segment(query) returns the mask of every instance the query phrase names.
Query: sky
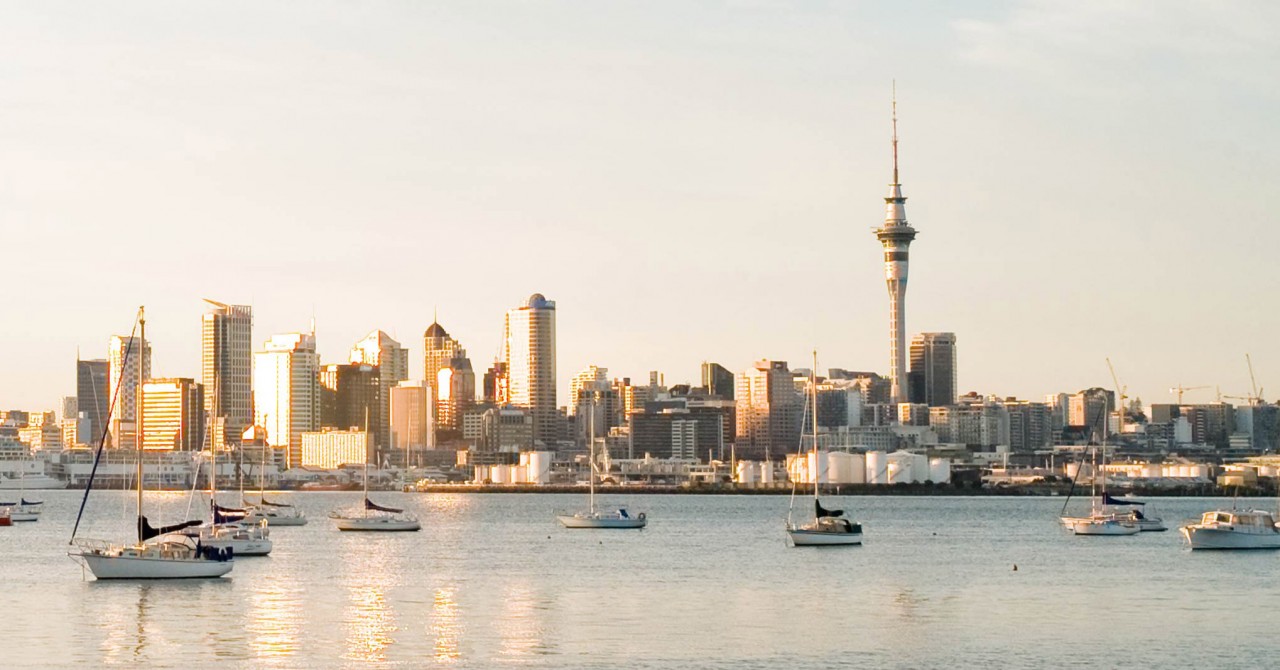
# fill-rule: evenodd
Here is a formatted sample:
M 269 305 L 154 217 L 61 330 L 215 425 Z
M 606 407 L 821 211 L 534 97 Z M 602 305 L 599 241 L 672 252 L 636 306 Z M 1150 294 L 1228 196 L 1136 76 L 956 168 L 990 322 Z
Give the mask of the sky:
M 10 296 L 0 321 L 0 408 L 49 409 L 75 390 L 74 358 L 105 358 L 109 336 L 129 331 L 137 306 L 146 305 L 156 376 L 199 376 L 201 298 L 254 306 L 256 347 L 275 333 L 307 330 L 314 317 L 322 360 L 343 363 L 352 344 L 373 329 L 385 330 L 411 349 L 411 370 L 422 367 L 422 334 L 435 314 L 483 371 L 500 351 L 504 313 L 537 291 L 557 302 L 559 386 L 590 363 L 634 379 L 661 370 L 669 384 L 697 381 L 702 360 L 742 371 L 763 357 L 805 366 L 816 348 L 820 366 L 888 372 L 888 305 L 877 228 L 890 175 L 890 98 L 896 80 L 902 177 L 909 221 L 920 232 L 911 250 L 907 329 L 957 332 L 960 391 L 1028 398 L 1111 383 L 1108 357 L 1130 396 L 1167 403 L 1172 385 L 1215 386 L 1225 395 L 1249 395 L 1249 353 L 1260 385 L 1280 395 L 1278 224 L 1280 5 L 1269 2 L 787 2 L 347 1 L 70 3 L 57 0 L 0 7 L 0 284 Z M 1213 400 L 1210 389 L 1188 392 L 1186 402 Z

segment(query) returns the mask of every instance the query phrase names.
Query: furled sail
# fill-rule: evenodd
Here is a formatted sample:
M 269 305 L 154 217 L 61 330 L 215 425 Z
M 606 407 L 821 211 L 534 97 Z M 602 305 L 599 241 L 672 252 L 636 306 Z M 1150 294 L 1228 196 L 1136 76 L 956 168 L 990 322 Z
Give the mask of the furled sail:
M 825 517 L 838 517 L 843 515 L 843 510 L 830 510 L 823 508 L 819 501 L 815 500 L 815 515 L 820 518 Z
M 1146 504 L 1145 502 L 1126 499 L 1117 499 L 1109 494 L 1103 493 L 1103 503 L 1106 505 L 1134 505 L 1141 506 Z
M 235 523 L 243 520 L 247 514 L 245 510 L 241 509 L 224 507 L 214 503 L 212 506 L 214 523 Z
M 164 526 L 156 528 L 151 525 L 145 516 L 138 517 L 139 537 L 144 541 L 161 535 L 178 531 L 195 526 L 199 526 L 202 522 L 198 520 L 188 521 L 168 526 Z
M 374 503 L 369 499 L 365 497 L 365 509 L 385 512 L 390 513 L 401 513 L 405 510 L 401 509 L 381 506 Z

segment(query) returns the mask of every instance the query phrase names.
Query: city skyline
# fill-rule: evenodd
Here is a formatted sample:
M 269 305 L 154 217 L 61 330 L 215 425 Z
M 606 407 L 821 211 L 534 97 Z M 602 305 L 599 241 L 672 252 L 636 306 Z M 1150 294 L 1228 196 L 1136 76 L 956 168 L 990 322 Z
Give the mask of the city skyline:
M 301 21 L 287 51 L 258 35 L 239 35 L 234 12 L 146 13 L 172 30 L 134 31 L 135 12 L 15 6 L 0 29 L 0 50 L 31 69 L 0 74 L 8 186 L 0 192 L 0 233 L 27 246 L 4 266 L 7 285 L 40 277 L 40 293 L 0 323 L 0 405 L 51 409 L 73 391 L 70 360 L 103 358 L 106 338 L 124 332 L 137 305 L 147 304 L 156 376 L 200 378 L 199 300 L 206 295 L 255 309 L 254 348 L 276 333 L 302 332 L 315 315 L 321 359 L 332 363 L 374 327 L 413 347 L 435 306 L 481 370 L 501 351 L 501 312 L 536 290 L 557 299 L 559 386 L 591 363 L 636 380 L 655 368 L 674 381 L 696 382 L 701 361 L 718 362 L 736 374 L 763 357 L 802 367 L 813 347 L 830 366 L 887 372 L 882 251 L 867 233 L 881 222 L 889 159 L 889 85 L 897 78 L 904 177 L 920 232 L 906 333 L 954 331 L 964 344 L 958 390 L 1024 397 L 1110 385 L 1108 356 L 1130 393 L 1149 403 L 1172 400 L 1172 386 L 1219 386 L 1228 396 L 1250 393 L 1244 353 L 1252 354 L 1259 387 L 1280 389 L 1280 359 L 1266 347 L 1280 317 L 1255 305 L 1280 282 L 1266 267 L 1280 232 L 1267 225 L 1278 205 L 1267 183 L 1278 138 L 1266 121 L 1276 102 L 1267 78 L 1280 54 L 1261 29 L 1271 6 L 1153 8 L 1032 2 L 916 11 L 907 8 L 664 7 L 645 14 L 621 7 L 495 16 L 462 8 L 445 19 L 402 8 L 258 17 L 269 30 Z M 208 229 L 237 242 L 216 273 L 180 272 L 210 243 Z M 445 69 L 432 64 L 469 39 L 495 48 Z M 221 46 L 169 56 L 173 39 L 214 35 Z M 322 68 L 320 54 L 337 39 L 347 56 Z M 351 95 L 309 86 L 319 76 L 333 76 Z M 131 71 L 130 86 L 111 88 L 111 67 Z M 565 46 L 523 57 L 550 38 Z M 380 42 L 366 41 L 349 26 L 369 28 Z M 1160 67 L 1155 55 L 1197 67 Z M 208 99 L 248 102 L 228 111 Z M 1212 388 L 1185 400 L 1212 401 Z M 430 266 L 413 262 L 430 246 Z M 442 251 L 446 233 L 462 240 Z

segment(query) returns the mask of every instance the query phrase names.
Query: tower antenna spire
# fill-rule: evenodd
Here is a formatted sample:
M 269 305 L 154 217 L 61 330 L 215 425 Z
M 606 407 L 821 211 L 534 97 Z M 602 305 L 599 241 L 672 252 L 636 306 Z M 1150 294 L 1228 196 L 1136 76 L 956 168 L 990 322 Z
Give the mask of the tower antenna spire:
M 898 153 L 898 139 L 897 128 L 896 105 L 896 78 L 892 84 L 891 102 L 892 108 L 892 141 L 893 163 L 893 178 L 894 184 L 899 184 Z

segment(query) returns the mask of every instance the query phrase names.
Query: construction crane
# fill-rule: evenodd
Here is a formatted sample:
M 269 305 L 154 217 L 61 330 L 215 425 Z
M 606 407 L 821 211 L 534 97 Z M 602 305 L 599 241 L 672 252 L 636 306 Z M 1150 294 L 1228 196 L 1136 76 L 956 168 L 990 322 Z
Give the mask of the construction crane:
M 1123 387 L 1120 383 L 1111 362 L 1108 357 L 1106 361 L 1115 386 L 1116 390 L 1119 395 L 1117 399 L 1117 414 L 1118 420 L 1117 429 L 1117 433 L 1123 434 L 1124 428 L 1124 416 L 1127 409 L 1124 402 L 1127 397 L 1125 394 L 1127 387 Z
M 1185 387 L 1180 384 L 1178 386 L 1169 389 L 1169 393 L 1175 393 L 1177 398 L 1177 404 L 1181 405 L 1183 401 L 1183 396 L 1184 392 L 1189 391 L 1207 389 L 1212 387 L 1205 385 L 1201 386 Z
M 1264 403 L 1262 396 L 1262 390 L 1257 385 L 1251 361 L 1250 355 L 1246 353 L 1246 360 L 1250 375 L 1252 390 L 1252 396 L 1250 399 L 1250 404 L 1260 404 Z

